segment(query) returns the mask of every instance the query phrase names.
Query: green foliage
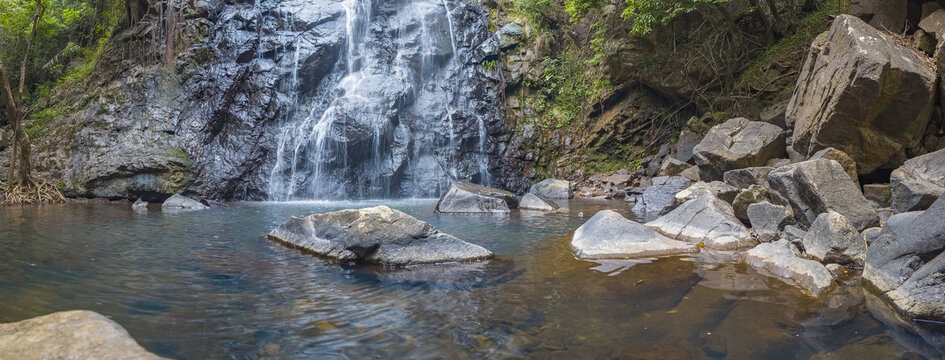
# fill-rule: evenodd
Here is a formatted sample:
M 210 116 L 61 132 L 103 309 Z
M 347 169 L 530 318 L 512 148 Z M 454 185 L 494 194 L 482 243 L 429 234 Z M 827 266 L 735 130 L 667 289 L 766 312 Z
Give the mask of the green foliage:
M 499 66 L 499 62 L 496 58 L 492 60 L 486 60 L 482 61 L 483 68 L 487 71 L 490 72 L 494 72 Z
M 721 4 L 729 0 L 626 0 L 627 8 L 623 11 L 622 16 L 626 19 L 632 19 L 633 21 L 631 32 L 636 35 L 644 35 L 649 33 L 655 28 L 665 26 L 672 19 L 681 14 L 692 12 L 702 5 Z
M 535 109 L 543 115 L 543 126 L 557 129 L 569 126 L 574 119 L 587 111 L 594 104 L 600 101 L 602 97 L 610 91 L 611 86 L 608 80 L 588 72 L 586 62 L 577 50 L 570 50 L 555 58 L 547 57 L 542 60 L 543 71 L 539 84 L 527 84 L 539 89 L 539 96 L 535 104 Z
M 185 162 L 188 160 L 188 156 L 186 150 L 180 147 L 174 147 L 176 148 L 172 148 L 170 152 L 166 155 L 166 157 L 173 158 L 181 160 Z

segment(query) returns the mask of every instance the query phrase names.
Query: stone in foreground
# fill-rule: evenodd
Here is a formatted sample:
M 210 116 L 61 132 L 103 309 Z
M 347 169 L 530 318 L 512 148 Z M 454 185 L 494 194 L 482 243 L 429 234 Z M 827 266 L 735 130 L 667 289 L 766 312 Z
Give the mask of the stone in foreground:
M 0 324 L 0 358 L 24 360 L 67 359 L 135 359 L 139 360 L 162 359 L 144 349 L 118 324 L 104 316 L 91 311 L 75 310 L 54 313 L 13 323 Z
M 177 194 L 175 194 L 162 203 L 162 210 L 199 210 L 208 209 L 209 207 L 198 201 L 194 199 Z
M 731 205 L 713 196 L 704 196 L 686 202 L 667 214 L 653 221 L 647 223 L 646 225 L 671 238 L 696 243 L 701 242 L 708 248 L 720 250 L 731 250 L 753 246 L 758 244 L 752 237 L 749 231 L 734 215 Z
M 905 315 L 912 318 L 945 322 L 945 260 L 945 195 L 932 204 L 930 208 L 923 212 L 912 212 L 900 214 L 890 217 L 878 236 L 871 244 L 864 267 L 863 278 L 877 289 L 883 299 L 889 302 Z
M 625 218 L 621 215 L 611 210 L 603 210 L 596 214 L 575 231 L 570 245 L 577 257 L 585 259 L 630 258 L 652 257 L 657 256 L 698 252 L 699 248 L 694 244 L 670 239 L 643 225 Z
M 550 199 L 569 199 L 573 196 L 572 191 L 572 183 L 566 180 L 552 179 L 549 178 L 531 186 L 529 192 Z
M 805 227 L 810 226 L 820 214 L 833 210 L 845 216 L 858 231 L 879 225 L 879 217 L 857 186 L 836 161 L 827 159 L 819 159 L 801 162 L 776 169 L 767 175 L 772 199 L 779 204 L 791 206 L 797 220 Z
M 743 118 L 734 118 L 712 128 L 701 142 L 693 149 L 695 162 L 699 166 L 701 179 L 705 181 L 722 179 L 724 172 L 735 169 L 750 167 L 764 166 L 769 159 L 781 157 L 785 154 L 786 135 L 780 127 L 768 123 L 753 121 Z
M 523 197 L 518 207 L 523 210 L 534 210 L 546 212 L 553 212 L 558 210 L 559 206 L 552 201 L 539 195 L 531 193 L 526 193 Z
M 802 240 L 805 251 L 808 255 L 823 263 L 835 263 L 845 265 L 851 265 L 862 266 L 867 252 L 866 245 L 863 237 L 843 215 L 833 211 L 829 211 L 818 216 Z
M 903 166 L 893 171 L 891 175 L 891 201 L 893 210 L 897 213 L 912 211 L 925 210 L 940 196 L 945 192 L 945 148 L 938 151 L 913 158 L 905 162 Z
M 350 209 L 320 214 L 314 214 L 303 218 L 291 217 L 283 224 L 269 233 L 269 238 L 300 249 L 350 264 L 371 263 L 390 265 L 402 265 L 464 261 L 490 258 L 493 254 L 489 250 L 441 232 L 429 224 L 397 210 L 392 210 L 387 205 L 355 210 Z
M 818 262 L 801 258 L 798 250 L 788 241 L 783 239 L 775 242 L 761 244 L 745 253 L 744 258 L 747 264 L 753 267 L 766 270 L 770 274 L 787 280 L 794 285 L 800 287 L 813 296 L 816 297 L 822 294 L 833 285 L 833 275 L 825 266 Z
M 772 204 L 766 201 L 762 201 L 748 206 L 747 211 L 747 215 L 757 240 L 763 243 L 772 242 L 778 239 L 779 235 L 785 226 L 793 224 L 794 222 L 793 216 L 788 209 L 782 206 Z
M 510 192 L 498 189 L 491 188 L 465 181 L 458 181 L 453 183 L 445 194 L 441 197 L 436 206 L 436 211 L 442 213 L 509 213 L 511 209 L 518 208 L 518 198 Z
M 681 176 L 665 177 L 661 177 L 652 178 L 651 185 L 643 193 L 632 209 L 637 216 L 648 219 L 654 219 L 659 216 L 666 213 L 676 205 L 675 195 L 691 185 L 691 181 Z
M 917 147 L 928 124 L 936 95 L 936 72 L 911 50 L 898 44 L 892 39 L 854 16 L 840 15 L 833 21 L 825 40 L 818 38 L 812 46 L 797 81 L 797 86 L 787 110 L 786 119 L 795 125 L 792 148 L 802 155 L 809 156 L 824 148 L 833 147 L 846 153 L 855 161 L 858 174 L 869 174 L 880 168 L 896 168 L 904 159 L 905 151 Z

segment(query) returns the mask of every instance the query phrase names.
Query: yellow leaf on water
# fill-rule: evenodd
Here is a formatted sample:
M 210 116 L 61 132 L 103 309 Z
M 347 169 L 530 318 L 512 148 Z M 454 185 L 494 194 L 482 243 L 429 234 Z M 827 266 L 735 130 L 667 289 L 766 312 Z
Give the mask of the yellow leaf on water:
M 704 242 L 701 242 L 697 243 L 697 245 L 701 250 L 701 248 L 705 248 L 705 244 Z
M 327 321 L 320 321 L 315 324 L 316 328 L 323 331 L 328 331 L 338 329 L 333 324 Z
M 674 309 L 669 311 L 668 310 L 667 314 L 674 314 L 678 312 L 678 310 L 676 309 Z

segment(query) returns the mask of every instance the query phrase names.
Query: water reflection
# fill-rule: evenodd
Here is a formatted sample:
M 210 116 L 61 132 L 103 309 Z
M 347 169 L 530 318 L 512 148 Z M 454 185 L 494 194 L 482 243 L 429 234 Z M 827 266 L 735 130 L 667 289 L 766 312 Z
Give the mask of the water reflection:
M 536 357 L 541 358 L 750 358 L 781 359 L 834 358 L 835 354 L 863 354 L 941 358 L 945 341 L 877 314 L 852 277 L 819 301 L 804 296 L 797 289 L 739 263 L 735 254 L 720 252 L 639 261 L 580 261 L 568 251 L 569 233 L 599 209 L 627 209 L 619 202 L 573 202 L 556 214 L 542 215 L 519 213 L 503 216 L 462 216 L 433 214 L 433 200 L 383 202 L 405 211 L 463 239 L 489 248 L 499 256 L 489 261 L 441 266 L 420 266 L 395 270 L 372 267 L 345 268 L 267 241 L 265 234 L 290 216 L 377 204 L 381 202 L 327 202 L 234 204 L 194 213 L 164 213 L 155 208 L 145 215 L 117 205 L 65 205 L 0 209 L 0 320 L 15 321 L 60 310 L 89 309 L 111 316 L 151 351 L 174 358 L 484 358 Z M 578 219 L 579 210 L 589 215 Z

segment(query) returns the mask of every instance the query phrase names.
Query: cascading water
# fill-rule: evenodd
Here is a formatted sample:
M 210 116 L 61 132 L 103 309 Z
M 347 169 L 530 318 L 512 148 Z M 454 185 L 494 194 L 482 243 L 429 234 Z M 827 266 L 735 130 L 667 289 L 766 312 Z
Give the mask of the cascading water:
M 333 71 L 317 85 L 309 98 L 297 98 L 295 109 L 280 126 L 274 166 L 269 176 L 268 193 L 272 200 L 436 196 L 453 180 L 464 178 L 489 184 L 489 168 L 487 114 L 480 114 L 465 103 L 473 90 L 470 84 L 470 61 L 473 44 L 456 44 L 463 41 L 455 32 L 451 2 L 446 0 L 344 0 L 342 4 L 344 20 L 344 43 L 338 51 L 338 60 Z M 291 67 L 290 91 L 298 92 L 300 79 L 299 56 L 307 52 L 305 45 L 298 42 L 293 56 L 282 58 L 282 66 Z

